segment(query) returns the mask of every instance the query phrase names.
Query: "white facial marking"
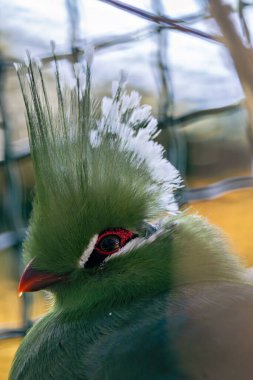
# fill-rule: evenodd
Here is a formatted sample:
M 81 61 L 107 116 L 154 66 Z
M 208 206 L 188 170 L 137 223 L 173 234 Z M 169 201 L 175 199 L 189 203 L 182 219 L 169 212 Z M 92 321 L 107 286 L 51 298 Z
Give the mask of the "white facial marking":
M 84 251 L 82 255 L 79 260 L 79 265 L 82 269 L 83 268 L 85 264 L 88 260 L 94 248 L 98 238 L 98 233 L 91 238 L 91 239 L 87 247 Z

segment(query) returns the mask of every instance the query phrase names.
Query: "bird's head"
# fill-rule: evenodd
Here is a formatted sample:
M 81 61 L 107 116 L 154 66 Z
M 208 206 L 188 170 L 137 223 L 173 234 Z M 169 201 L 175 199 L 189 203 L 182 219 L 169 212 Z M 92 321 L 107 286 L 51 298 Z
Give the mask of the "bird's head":
M 21 279 L 19 288 L 20 292 L 33 291 L 45 288 L 53 291 L 59 299 L 72 303 L 75 296 L 76 302 L 91 302 L 95 299 L 105 299 L 108 290 L 120 299 L 120 290 L 124 284 L 125 290 L 132 288 L 135 293 L 129 291 L 129 296 L 133 297 L 149 288 L 155 290 L 160 280 L 164 287 L 168 286 L 168 277 L 163 275 L 166 260 L 162 247 L 169 244 L 169 234 L 162 234 L 162 230 L 147 221 L 158 219 L 161 214 L 176 210 L 173 192 L 181 183 L 177 170 L 163 157 L 163 148 L 153 140 L 157 133 L 156 120 L 150 115 L 150 107 L 140 104 L 140 95 L 136 92 L 126 93 L 124 79 L 112 84 L 112 98 L 103 98 L 101 105 L 92 99 L 91 92 L 89 64 L 83 69 L 76 67 L 76 84 L 71 90 L 62 90 L 59 78 L 59 71 L 56 64 L 56 85 L 58 104 L 54 111 L 45 86 L 40 66 L 30 60 L 27 66 L 19 65 L 17 69 L 26 106 L 29 136 L 36 183 L 33 211 L 24 245 L 24 257 L 28 264 Z M 173 220 L 169 218 L 167 224 L 168 231 L 172 228 Z

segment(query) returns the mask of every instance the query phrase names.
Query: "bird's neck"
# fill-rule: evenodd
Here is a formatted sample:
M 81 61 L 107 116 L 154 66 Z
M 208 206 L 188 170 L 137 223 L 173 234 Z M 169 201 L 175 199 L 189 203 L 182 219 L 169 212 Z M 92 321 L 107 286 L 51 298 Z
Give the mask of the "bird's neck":
M 173 253 L 171 263 L 171 279 L 173 287 L 183 286 L 187 284 L 195 284 L 210 281 L 246 282 L 245 269 L 241 262 L 239 256 L 234 254 L 230 246 L 219 229 L 211 225 L 203 219 L 197 216 L 190 215 L 179 219 L 178 229 L 173 240 Z

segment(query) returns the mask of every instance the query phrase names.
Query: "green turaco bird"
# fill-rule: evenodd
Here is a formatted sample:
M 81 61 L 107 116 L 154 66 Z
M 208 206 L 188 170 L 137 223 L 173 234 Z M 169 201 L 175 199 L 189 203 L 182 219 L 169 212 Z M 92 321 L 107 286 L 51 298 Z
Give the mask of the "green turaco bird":
M 75 82 L 72 89 L 62 89 L 59 71 L 56 63 L 56 86 L 58 103 L 54 108 L 45 87 L 40 65 L 30 60 L 27 65 L 18 65 L 17 69 L 26 106 L 29 136 L 36 183 L 33 211 L 24 246 L 24 257 L 27 264 L 19 285 L 20 293 L 45 289 L 52 294 L 52 305 L 50 311 L 32 327 L 24 339 L 15 357 L 9 380 L 71 380 L 167 380 L 174 379 L 249 380 L 253 378 L 253 289 L 250 275 L 231 251 L 220 232 L 200 217 L 177 212 L 174 191 L 182 185 L 178 172 L 163 156 L 163 148 L 153 139 L 157 134 L 156 122 L 150 113 L 150 107 L 141 104 L 138 92 L 126 93 L 124 74 L 119 82 L 112 85 L 112 97 L 105 97 L 100 104 L 91 97 L 90 66 L 75 65 Z

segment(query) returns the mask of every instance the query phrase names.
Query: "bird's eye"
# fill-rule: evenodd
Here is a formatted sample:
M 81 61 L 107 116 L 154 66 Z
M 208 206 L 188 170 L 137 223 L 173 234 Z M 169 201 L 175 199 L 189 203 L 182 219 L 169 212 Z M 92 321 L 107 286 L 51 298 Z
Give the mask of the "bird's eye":
M 117 228 L 113 229 L 109 229 L 105 231 L 102 232 L 98 237 L 97 241 L 95 245 L 94 250 L 98 251 L 101 254 L 108 255 L 112 254 L 116 252 L 121 248 L 129 241 L 135 237 L 136 237 L 136 234 L 128 230 L 120 228 Z
M 98 245 L 97 248 L 98 248 L 106 253 L 112 252 L 119 249 L 121 241 L 119 236 L 115 235 L 107 235 L 100 240 Z
M 98 237 L 97 241 L 91 254 L 89 258 L 85 264 L 85 267 L 88 268 L 99 266 L 107 257 L 119 251 L 123 247 L 131 240 L 138 235 L 126 229 L 118 228 L 114 229 L 109 229 L 101 233 Z

